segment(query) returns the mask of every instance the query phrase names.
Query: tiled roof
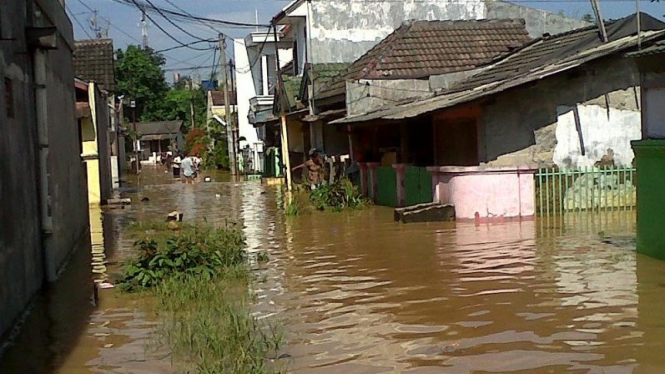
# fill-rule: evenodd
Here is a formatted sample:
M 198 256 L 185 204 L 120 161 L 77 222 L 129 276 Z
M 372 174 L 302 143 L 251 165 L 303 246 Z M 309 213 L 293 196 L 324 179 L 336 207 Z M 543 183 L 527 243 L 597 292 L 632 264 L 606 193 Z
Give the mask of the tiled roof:
M 530 40 L 523 19 L 498 19 L 493 20 L 447 21 L 410 21 L 406 22 L 353 63 L 336 78 L 320 89 L 316 99 L 339 95 L 345 93 L 345 82 L 349 80 L 366 79 L 416 79 L 430 76 L 474 69 L 489 63 L 498 57 L 520 47 Z
M 75 42 L 75 48 L 73 56 L 74 63 L 75 75 L 82 80 L 99 84 L 101 88 L 111 92 L 115 91 L 114 58 L 113 41 L 110 39 L 96 39 L 94 40 L 83 40 Z
M 428 98 L 415 98 L 412 102 L 383 107 L 372 112 L 331 122 L 332 124 L 355 123 L 379 119 L 387 119 L 391 120 L 409 118 L 466 103 L 573 69 L 591 61 L 620 52 L 624 52 L 636 47 L 636 17 L 634 14 L 625 18 L 607 23 L 606 28 L 609 39 L 609 43 L 603 43 L 600 39 L 597 26 L 592 26 L 552 36 L 548 36 L 537 39 L 522 48 L 480 71 L 479 73 L 461 82 L 450 89 L 436 94 Z M 640 18 L 643 42 L 648 42 L 665 38 L 665 23 L 643 13 Z
M 212 105 L 215 106 L 224 106 L 225 104 L 224 95 L 224 91 L 209 91 L 212 101 Z M 235 92 L 229 92 L 229 105 L 236 105 L 237 103 L 236 96 Z

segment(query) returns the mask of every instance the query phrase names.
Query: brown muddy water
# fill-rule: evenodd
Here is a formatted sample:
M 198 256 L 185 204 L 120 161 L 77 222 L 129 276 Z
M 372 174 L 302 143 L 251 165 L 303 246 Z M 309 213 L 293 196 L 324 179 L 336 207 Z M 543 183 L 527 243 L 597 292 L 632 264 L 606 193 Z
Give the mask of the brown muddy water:
M 559 219 L 476 225 L 472 223 L 400 224 L 392 222 L 392 210 L 380 207 L 341 213 L 318 213 L 286 218 L 278 207 L 283 197 L 281 189 L 256 182 L 233 183 L 220 174 L 211 176 L 218 181 L 187 186 L 172 182 L 167 176 L 147 168 L 135 188 L 121 194 L 134 200 L 131 207 L 92 212 L 94 265 L 85 249 L 74 257 L 62 279 L 39 296 L 15 343 L 0 362 L 0 373 L 175 373 L 167 349 L 156 339 L 157 324 L 148 301 L 100 289 L 98 305 L 91 305 L 92 279 L 103 280 L 133 249 L 123 230 L 133 220 L 161 219 L 172 209 L 183 211 L 186 220 L 203 220 L 219 225 L 236 223 L 245 232 L 249 252 L 269 251 L 270 262 L 255 271 L 266 281 L 255 283 L 256 315 L 280 323 L 287 334 L 288 369 L 297 373 L 665 373 L 665 264 L 634 253 L 635 212 L 614 212 L 603 214 L 571 214 Z

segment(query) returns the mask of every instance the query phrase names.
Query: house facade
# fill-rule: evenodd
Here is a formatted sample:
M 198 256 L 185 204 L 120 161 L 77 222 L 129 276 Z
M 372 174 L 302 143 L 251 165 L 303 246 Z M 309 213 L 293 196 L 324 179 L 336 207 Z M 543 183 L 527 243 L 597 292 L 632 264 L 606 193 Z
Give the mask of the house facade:
M 86 165 L 88 188 L 88 202 L 92 205 L 104 205 L 111 196 L 113 187 L 112 183 L 111 158 L 109 136 L 111 125 L 108 101 L 108 93 L 99 89 L 95 83 L 88 83 L 77 79 L 75 83 L 77 100 L 76 104 L 78 125 L 81 136 L 81 156 Z
M 122 103 L 115 97 L 115 74 L 113 41 L 109 39 L 94 39 L 90 40 L 79 40 L 75 42 L 74 59 L 75 76 L 84 82 L 95 83 L 95 89 L 103 96 L 104 102 L 95 103 L 102 112 L 108 112 L 108 120 L 102 120 L 109 123 L 105 130 L 106 134 L 105 144 L 99 144 L 99 149 L 104 153 L 108 153 L 112 184 L 112 188 L 120 187 L 120 180 L 122 173 L 126 171 L 125 138 L 122 131 L 123 117 L 120 112 Z
M 431 166 L 434 174 L 456 175 L 465 173 L 464 167 L 469 167 L 468 172 L 490 174 L 493 170 L 500 174 L 509 169 L 518 174 L 541 167 L 568 169 L 610 165 L 631 166 L 634 156 L 629 141 L 639 138 L 641 133 L 639 72 L 633 60 L 623 54 L 637 47 L 636 15 L 607 24 L 609 41 L 605 43 L 599 39 L 597 27 L 589 27 L 566 33 L 537 39 L 449 88 L 425 98 L 420 98 L 331 122 L 338 126 L 373 127 L 385 135 L 372 145 L 371 162 L 387 164 L 381 149 L 395 149 L 403 162 L 423 166 Z M 641 14 L 641 41 L 661 36 L 665 24 L 645 14 Z M 442 188 L 435 192 L 435 200 L 446 200 L 450 185 L 434 182 Z M 382 131 L 387 126 L 402 126 L 412 130 L 406 137 L 395 131 Z M 414 147 L 422 151 L 417 158 L 402 151 Z M 419 131 L 429 135 L 414 142 L 411 134 Z
M 341 147 L 338 141 L 334 147 L 322 140 L 322 123 L 339 117 L 338 109 L 345 109 L 345 92 L 335 100 L 319 100 L 316 93 L 324 83 L 318 67 L 334 64 L 350 64 L 368 51 L 407 20 L 471 20 L 491 18 L 523 18 L 529 34 L 533 37 L 548 33 L 556 33 L 587 25 L 585 21 L 568 18 L 538 10 L 490 0 L 476 0 L 459 3 L 444 3 L 436 1 L 373 2 L 370 10 L 365 4 L 350 2 L 311 2 L 295 0 L 272 19 L 280 27 L 277 42 L 269 35 L 250 35 L 236 52 L 239 67 L 237 72 L 240 128 L 246 116 L 259 128 L 258 133 L 261 139 L 270 135 L 271 129 L 261 127 L 269 121 L 270 108 L 274 101 L 256 94 L 260 82 L 272 88 L 277 78 L 269 79 L 276 69 L 267 65 L 268 73 L 246 72 L 239 68 L 245 65 L 252 66 L 251 60 L 244 51 L 251 45 L 255 51 L 268 50 L 269 60 L 274 60 L 276 44 L 284 74 L 299 77 L 306 73 L 310 76 L 301 86 L 299 99 L 307 103 L 305 96 L 313 91 L 315 102 L 314 113 L 305 113 L 289 122 L 299 127 L 300 136 L 311 137 L 303 143 L 309 143 L 329 153 L 328 148 L 334 149 L 335 153 L 349 153 L 348 146 Z M 328 133 L 337 140 L 344 138 L 343 134 Z M 250 93 L 242 93 L 249 88 L 254 87 L 255 91 Z M 313 124 L 314 131 L 309 131 L 311 122 L 318 122 Z M 249 103 L 245 104 L 248 99 L 252 104 L 252 112 Z M 266 44 L 272 42 L 273 48 Z
M 0 88 L 0 97 L 4 98 L 0 111 L 0 122 L 3 128 L 3 135 L 0 139 L 0 155 L 3 161 L 0 165 L 0 200 L 3 204 L 0 213 L 0 336 L 7 332 L 45 282 L 55 280 L 71 254 L 80 248 L 89 247 L 87 194 L 84 165 L 79 152 L 80 141 L 75 108 L 74 73 L 72 59 L 74 45 L 72 25 L 65 12 L 64 2 L 52 0 L 19 0 L 3 2 L 0 12 L 0 74 L 4 81 Z
M 183 120 L 175 120 L 173 121 L 140 122 L 136 124 L 136 128 L 139 145 L 139 151 L 141 162 L 158 163 L 161 159 L 161 154 L 167 152 L 184 152 L 184 134 L 185 128 Z

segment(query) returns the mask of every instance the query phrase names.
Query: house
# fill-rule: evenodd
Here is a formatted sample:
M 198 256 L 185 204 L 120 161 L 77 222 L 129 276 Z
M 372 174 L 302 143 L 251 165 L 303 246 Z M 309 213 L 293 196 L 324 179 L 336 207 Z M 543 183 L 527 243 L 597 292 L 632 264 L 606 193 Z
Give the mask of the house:
M 586 22 L 499 1 L 487 0 L 474 0 L 461 3 L 444 3 L 435 0 L 385 1 L 373 2 L 371 7 L 351 2 L 310 2 L 303 0 L 295 0 L 274 17 L 273 21 L 279 29 L 276 37 L 264 32 L 263 37 L 257 33 L 251 34 L 242 45 L 236 44 L 235 56 L 238 60 L 238 66 L 253 66 L 254 70 L 240 68 L 237 74 L 240 128 L 246 127 L 251 121 L 244 122 L 248 116 L 258 129 L 259 138 L 265 141 L 274 138 L 273 129 L 264 126 L 272 121 L 270 110 L 274 100 L 263 95 L 252 96 L 241 91 L 258 86 L 260 81 L 274 94 L 274 86 L 276 65 L 269 65 L 278 55 L 283 73 L 298 78 L 299 94 L 295 105 L 301 107 L 310 105 L 310 111 L 290 107 L 289 124 L 293 118 L 306 123 L 319 121 L 324 124 L 344 114 L 339 111 L 345 108 L 345 99 L 323 102 L 316 97 L 318 87 L 324 84 L 320 71 L 333 64 L 350 64 L 368 51 L 407 20 L 469 20 L 499 18 L 523 18 L 530 37 L 536 37 L 546 33 L 555 33 L 589 25 Z M 348 146 L 330 146 L 321 140 L 320 131 L 307 131 L 310 127 L 297 124 L 304 131 L 288 129 L 299 137 L 310 138 L 304 141 L 316 145 L 327 153 L 349 153 Z M 304 150 L 308 145 L 297 140 L 289 143 L 290 153 L 301 154 L 301 146 Z M 339 133 L 330 133 L 340 145 L 346 130 L 340 129 Z M 264 65 L 262 57 L 246 57 L 267 50 L 268 57 Z M 243 103 L 248 99 L 253 105 Z M 315 102 L 310 104 L 310 95 Z
M 155 163 L 160 161 L 162 152 L 170 152 L 184 151 L 184 138 L 183 133 L 187 131 L 184 125 L 184 121 L 180 120 L 174 120 L 172 121 L 167 121 L 145 122 L 137 123 L 136 131 L 140 145 L 140 155 L 141 160 Z
M 97 104 L 107 106 L 109 125 L 106 130 L 107 134 L 107 144 L 99 144 L 99 149 L 103 152 L 110 152 L 109 161 L 113 188 L 119 187 L 121 174 L 126 171 L 125 140 L 122 129 L 121 101 L 115 97 L 115 77 L 113 41 L 109 39 L 93 39 L 75 41 L 74 60 L 75 76 L 83 81 L 96 84 L 95 88 L 105 97 L 105 102 Z
M 89 248 L 88 209 L 85 167 L 80 155 L 80 140 L 76 117 L 74 75 L 72 56 L 74 45 L 72 25 L 67 16 L 63 2 L 54 0 L 17 0 L 2 2 L 0 14 L 0 76 L 4 80 L 0 87 L 0 95 L 3 99 L 0 109 L 0 122 L 3 132 L 0 138 L 0 174 L 2 178 L 0 190 L 0 223 L 0 336 L 4 336 L 23 313 L 45 283 L 56 280 L 59 272 L 74 252 L 81 248 Z
M 433 94 L 427 98 L 419 98 L 333 121 L 334 126 L 345 125 L 354 128 L 368 126 L 385 135 L 385 126 L 404 126 L 430 135 L 417 144 L 393 130 L 373 143 L 370 161 L 381 162 L 385 153 L 381 149 L 395 149 L 402 162 L 433 166 L 434 200 L 449 202 L 453 193 L 443 180 L 466 172 L 491 176 L 498 173 L 524 174 L 523 169 L 554 166 L 565 169 L 593 166 L 605 158 L 615 165 L 630 165 L 634 159 L 629 141 L 640 138 L 639 72 L 633 60 L 626 58 L 623 54 L 637 48 L 637 14 L 606 24 L 609 41 L 603 42 L 596 27 L 588 27 L 552 36 L 547 35 L 536 39 L 448 89 Z M 664 23 L 646 14 L 640 14 L 641 28 L 640 40 L 646 42 L 663 34 Z M 523 216 L 522 206 L 513 206 L 505 216 Z M 493 195 L 471 197 L 478 201 L 505 201 Z M 417 157 L 403 151 L 414 147 L 428 150 Z M 491 208 L 471 210 L 486 218 L 491 212 Z M 512 197 L 507 191 L 501 191 L 506 196 Z M 484 186 L 493 186 L 485 180 Z
M 103 205 L 112 195 L 111 154 L 109 147 L 110 121 L 108 101 L 108 93 L 99 89 L 96 83 L 88 83 L 76 78 L 75 84 L 76 92 L 76 103 L 77 117 L 81 141 L 80 149 L 82 158 L 85 162 L 86 166 L 88 186 L 88 202 L 92 205 Z
M 224 91 L 215 91 L 211 90 L 207 92 L 207 121 L 210 122 L 215 120 L 214 115 L 218 116 L 219 118 L 224 119 L 226 114 L 226 108 L 224 96 Z M 233 113 L 237 112 L 237 105 L 235 92 L 229 92 L 229 103 L 230 113 Z

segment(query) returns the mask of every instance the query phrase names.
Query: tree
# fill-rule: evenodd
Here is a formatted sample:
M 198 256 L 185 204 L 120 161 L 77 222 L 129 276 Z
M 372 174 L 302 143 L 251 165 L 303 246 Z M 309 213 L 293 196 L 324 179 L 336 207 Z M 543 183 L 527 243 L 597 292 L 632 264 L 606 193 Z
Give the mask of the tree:
M 184 89 L 170 89 L 161 100 L 161 106 L 155 107 L 151 115 L 160 120 L 174 120 L 179 119 L 184 121 L 190 125 L 191 111 L 190 103 L 194 107 L 196 127 L 201 127 L 205 126 L 206 116 L 206 105 L 207 105 L 205 93 L 199 89 L 192 90 Z
M 162 67 L 165 63 L 164 57 L 149 48 L 143 49 L 131 44 L 125 51 L 118 49 L 116 53 L 116 66 L 117 94 L 136 100 L 137 109 L 140 120 L 147 121 L 160 119 L 156 113 L 163 104 L 164 97 L 169 89 L 165 79 Z

